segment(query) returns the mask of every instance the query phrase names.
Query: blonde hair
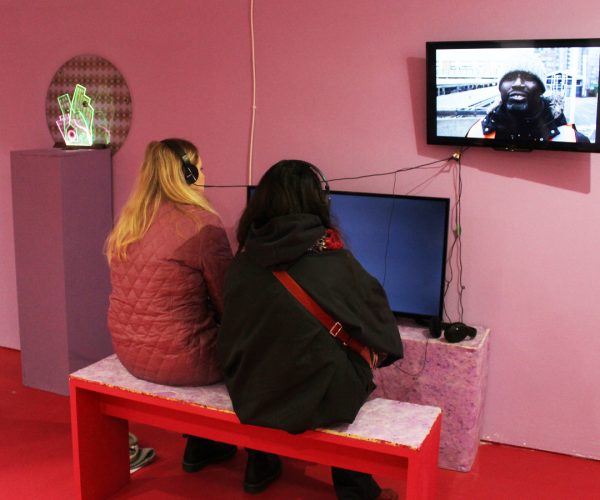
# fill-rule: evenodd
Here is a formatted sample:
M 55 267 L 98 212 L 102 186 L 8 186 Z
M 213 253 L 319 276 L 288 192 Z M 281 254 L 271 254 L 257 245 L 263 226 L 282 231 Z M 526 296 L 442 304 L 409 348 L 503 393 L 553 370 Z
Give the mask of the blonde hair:
M 105 251 L 109 264 L 114 257 L 120 260 L 126 260 L 128 246 L 139 240 L 145 235 L 152 223 L 159 207 L 164 201 L 170 201 L 178 205 L 190 205 L 200 207 L 210 212 L 216 213 L 203 194 L 187 185 L 183 175 L 181 158 L 166 145 L 158 141 L 151 141 L 146 148 L 144 159 L 137 177 L 136 185 L 122 210 L 118 220 L 116 224 L 106 240 Z M 201 163 L 197 149 L 191 142 L 180 139 L 169 139 L 176 141 L 186 153 L 190 162 L 200 169 Z

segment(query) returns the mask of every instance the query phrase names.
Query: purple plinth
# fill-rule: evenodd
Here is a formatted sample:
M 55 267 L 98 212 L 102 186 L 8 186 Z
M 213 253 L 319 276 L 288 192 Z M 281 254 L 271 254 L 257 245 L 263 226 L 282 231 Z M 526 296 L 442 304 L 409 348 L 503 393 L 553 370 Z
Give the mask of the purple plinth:
M 113 352 L 106 316 L 110 286 L 109 270 L 103 251 L 104 242 L 113 225 L 112 210 L 111 154 L 109 149 L 79 150 L 41 149 L 11 152 L 11 171 L 13 203 L 15 256 L 22 370 L 22 377 L 24 385 L 65 395 L 69 395 L 68 374 L 73 371 L 105 357 Z
M 418 449 L 428 435 L 441 410 L 437 407 L 417 405 L 406 402 L 376 398 L 365 403 L 353 423 L 334 426 L 321 430 L 328 433 L 341 434 L 364 440 L 386 442 Z M 72 377 L 161 398 L 184 401 L 207 408 L 233 413 L 230 397 L 224 384 L 214 384 L 209 386 L 191 387 L 164 386 L 136 378 L 126 370 L 114 354 L 104 359 L 73 373 Z
M 470 470 L 477 454 L 480 437 L 483 405 L 487 378 L 488 341 L 489 330 L 485 328 L 477 328 L 477 334 L 475 338 L 452 344 L 442 339 L 432 339 L 426 329 L 407 321 L 400 324 L 399 328 L 405 351 L 404 359 L 388 367 L 375 370 L 375 381 L 378 386 L 371 398 L 382 398 L 441 407 L 443 412 L 442 421 L 439 466 L 445 468 L 465 472 Z

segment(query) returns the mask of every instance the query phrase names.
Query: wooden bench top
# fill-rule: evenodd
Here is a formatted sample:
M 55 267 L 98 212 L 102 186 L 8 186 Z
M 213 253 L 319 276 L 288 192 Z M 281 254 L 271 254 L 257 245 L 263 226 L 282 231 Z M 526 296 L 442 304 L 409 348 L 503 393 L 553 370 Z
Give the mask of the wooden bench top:
M 350 424 L 341 424 L 318 430 L 323 432 L 351 437 L 355 439 L 386 443 L 418 449 L 428 435 L 441 412 L 440 408 L 377 398 L 366 402 L 359 412 L 354 422 Z M 115 354 L 71 374 L 72 378 L 82 380 L 125 391 L 182 403 L 222 412 L 234 413 L 231 401 L 225 385 L 221 383 L 208 386 L 188 387 L 167 386 L 144 381 L 133 376 L 125 369 Z

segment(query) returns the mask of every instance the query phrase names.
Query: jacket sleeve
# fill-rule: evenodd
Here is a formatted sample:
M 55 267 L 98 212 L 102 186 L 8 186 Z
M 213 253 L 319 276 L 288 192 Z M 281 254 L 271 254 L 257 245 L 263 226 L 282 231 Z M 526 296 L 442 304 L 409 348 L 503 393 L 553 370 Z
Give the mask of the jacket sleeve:
M 224 280 L 225 274 L 232 260 L 232 251 L 225 230 L 217 217 L 212 216 L 186 243 L 177 252 L 179 260 L 185 265 L 200 272 L 206 288 L 206 292 L 213 308 L 220 318 L 223 314 L 224 300 Z
M 205 227 L 201 232 L 202 244 L 202 248 L 200 253 L 201 265 L 200 267 L 206 284 L 209 297 L 219 315 L 222 316 L 224 305 L 224 282 L 225 274 L 232 261 L 232 251 L 224 228 L 210 225 Z
M 403 357 L 403 347 L 395 317 L 390 308 L 387 296 L 381 284 L 363 268 L 361 264 L 349 253 L 350 268 L 356 300 L 353 306 L 354 310 L 360 311 L 359 318 L 349 318 L 348 325 L 349 333 L 360 339 L 383 356 L 378 366 L 387 366 Z

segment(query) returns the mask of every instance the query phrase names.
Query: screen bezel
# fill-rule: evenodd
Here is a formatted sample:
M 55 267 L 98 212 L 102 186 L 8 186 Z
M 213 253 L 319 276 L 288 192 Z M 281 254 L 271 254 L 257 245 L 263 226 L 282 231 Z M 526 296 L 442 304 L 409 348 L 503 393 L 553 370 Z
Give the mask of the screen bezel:
M 513 144 L 495 139 L 476 138 L 452 136 L 441 136 L 437 134 L 437 93 L 436 70 L 436 49 L 474 49 L 507 48 L 600 47 L 600 38 L 580 38 L 574 39 L 489 40 L 471 41 L 426 41 L 426 70 L 427 140 L 428 144 L 468 147 L 472 146 L 493 148 L 498 150 L 515 151 L 547 150 L 560 151 L 569 151 L 589 153 L 600 153 L 600 138 L 598 134 L 600 127 L 600 98 L 598 98 L 596 113 L 596 143 L 582 143 L 560 142 L 547 141 L 543 143 L 537 142 L 530 142 L 526 144 Z
M 437 314 L 419 314 L 412 311 L 404 311 L 395 309 L 391 303 L 390 305 L 393 313 L 398 317 L 402 317 L 428 320 L 433 317 L 443 318 L 446 282 L 446 275 L 447 261 L 450 208 L 450 199 L 442 197 L 416 196 L 414 195 L 400 195 L 351 191 L 331 190 L 329 195 L 351 196 L 394 199 L 418 200 L 442 204 L 445 216 L 444 221 L 443 247 L 440 274 L 439 294 L 438 299 L 439 304 Z M 247 201 L 250 200 L 252 193 L 256 186 L 247 186 Z M 339 223 L 334 218 L 333 223 L 337 225 Z

